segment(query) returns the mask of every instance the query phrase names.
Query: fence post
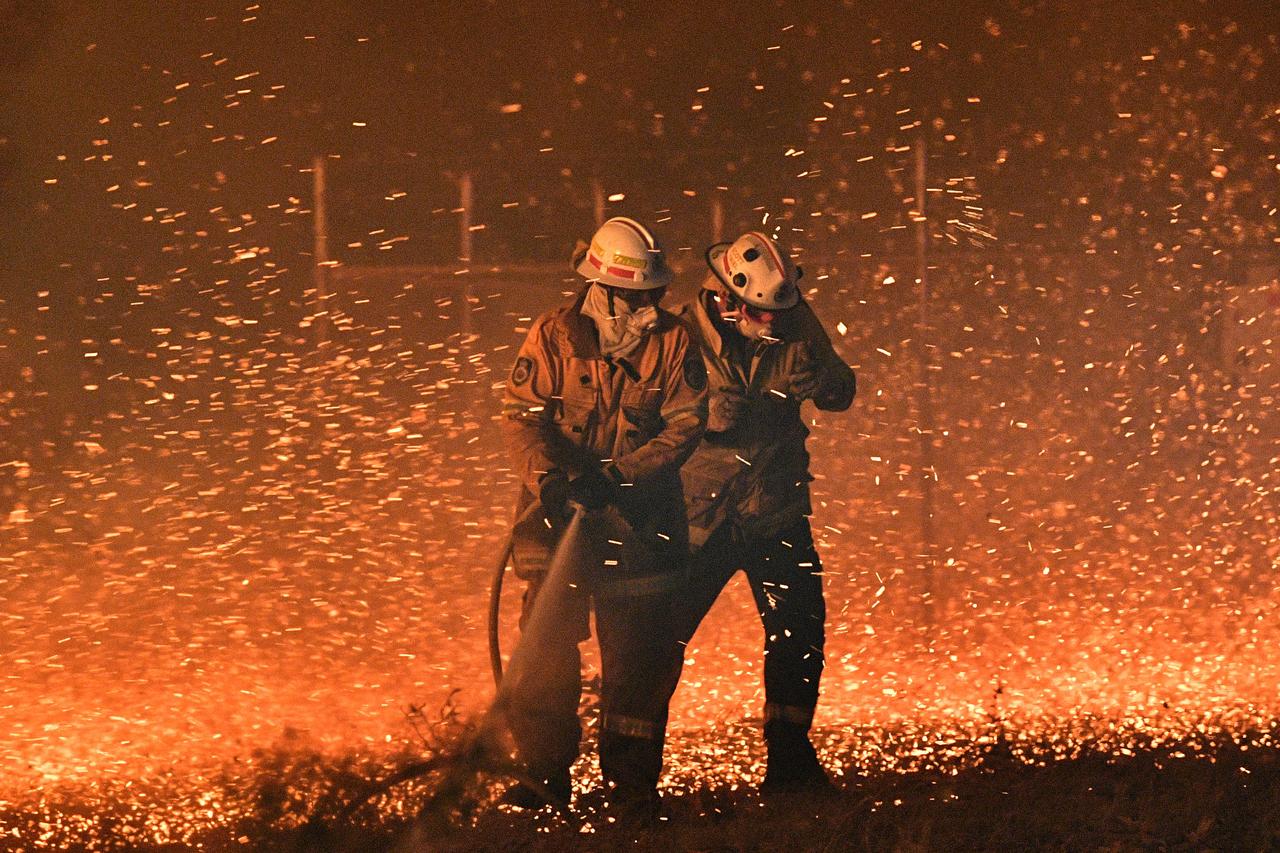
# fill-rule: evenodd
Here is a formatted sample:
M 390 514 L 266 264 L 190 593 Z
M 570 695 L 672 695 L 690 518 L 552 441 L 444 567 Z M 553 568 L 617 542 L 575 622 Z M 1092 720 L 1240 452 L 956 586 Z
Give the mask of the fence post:
M 327 253 L 328 241 L 328 234 L 326 208 L 326 158 L 317 154 L 312 160 L 313 188 L 313 212 L 314 222 L 313 277 L 315 309 L 312 320 L 315 328 L 314 335 L 317 345 L 324 344 L 327 339 L 328 306 L 327 279 L 329 262 Z
M 604 189 L 599 178 L 592 178 L 591 182 L 593 198 L 593 211 L 595 226 L 598 228 L 604 223 L 605 201 Z
M 930 290 L 927 266 L 928 228 L 926 213 L 926 145 L 922 129 L 915 148 L 915 172 L 916 276 L 919 287 L 919 301 L 916 333 L 920 374 L 919 396 L 918 400 L 921 479 L 921 534 L 924 562 L 924 587 L 922 598 L 925 625 L 932 629 L 937 617 L 937 598 L 939 594 L 936 561 L 936 535 L 934 525 L 934 488 L 936 472 L 934 453 L 934 416 L 932 394 L 932 354 L 929 347 Z
M 460 213 L 459 260 L 468 264 L 472 258 L 473 241 L 472 232 L 473 185 L 470 173 L 466 172 L 459 177 L 459 209 Z
M 462 390 L 465 410 L 470 411 L 474 410 L 471 382 L 466 378 L 472 350 L 473 324 L 472 300 L 473 296 L 472 277 L 469 268 L 473 259 L 473 227 L 472 222 L 474 201 L 472 175 L 468 172 L 463 172 L 459 179 L 460 240 L 459 249 L 459 259 L 468 269 L 463 276 L 462 301 L 460 316 L 461 325 L 459 346 L 460 360 L 458 376 L 464 383 Z

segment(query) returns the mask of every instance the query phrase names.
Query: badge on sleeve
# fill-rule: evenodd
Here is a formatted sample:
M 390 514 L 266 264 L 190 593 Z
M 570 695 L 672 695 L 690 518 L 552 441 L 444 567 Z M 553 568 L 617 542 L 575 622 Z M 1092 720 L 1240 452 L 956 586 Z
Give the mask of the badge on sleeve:
M 683 367 L 684 379 L 687 385 L 696 391 L 702 391 L 707 385 L 707 374 L 705 366 L 700 355 L 696 355 L 685 359 Z
M 526 384 L 530 379 L 534 372 L 534 362 L 528 357 L 521 357 L 517 359 L 511 375 L 511 380 L 513 384 L 518 386 Z

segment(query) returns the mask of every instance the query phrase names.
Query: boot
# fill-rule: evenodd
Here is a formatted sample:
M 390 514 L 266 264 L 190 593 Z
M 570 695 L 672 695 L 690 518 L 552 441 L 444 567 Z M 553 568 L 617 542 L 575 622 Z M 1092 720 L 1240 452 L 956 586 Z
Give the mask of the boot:
M 537 810 L 550 806 L 564 807 L 568 805 L 571 797 L 572 789 L 568 774 L 556 774 L 542 782 L 544 791 L 519 781 L 504 792 L 499 800 L 500 804 L 526 810 Z M 549 800 L 548 795 L 554 798 Z
M 806 728 L 783 722 L 771 722 L 766 725 L 768 756 L 766 775 L 759 792 L 765 796 L 795 793 L 822 794 L 834 794 L 836 790 L 817 758 L 816 753 L 809 739 Z

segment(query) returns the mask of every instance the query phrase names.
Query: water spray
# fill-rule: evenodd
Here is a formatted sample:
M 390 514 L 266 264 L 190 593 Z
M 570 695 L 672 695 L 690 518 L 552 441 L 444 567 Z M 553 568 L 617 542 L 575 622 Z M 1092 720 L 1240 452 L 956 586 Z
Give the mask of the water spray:
M 329 825 L 344 823 L 372 800 L 409 781 L 436 773 L 440 774 L 434 789 L 419 811 L 418 826 L 426 819 L 443 814 L 461 799 L 472 782 L 480 775 L 510 778 L 532 789 L 566 819 L 575 820 L 567 801 L 560 798 L 539 781 L 532 778 L 511 757 L 504 744 L 505 710 L 523 680 L 538 677 L 538 650 L 544 647 L 549 636 L 562 628 L 577 570 L 582 563 L 579 553 L 583 544 L 582 526 L 588 511 L 572 503 L 573 514 L 558 542 L 541 589 L 529 611 L 520 636 L 504 672 L 500 643 L 500 609 L 503 581 L 512 551 L 512 535 L 508 536 L 494 568 L 490 593 L 489 626 L 490 657 L 497 695 L 472 730 L 466 733 L 455 747 L 425 760 L 411 763 L 386 778 L 372 783 L 327 821 L 319 816 L 324 810 L 318 805 L 303 831 L 302 842 L 309 850 L 326 842 Z

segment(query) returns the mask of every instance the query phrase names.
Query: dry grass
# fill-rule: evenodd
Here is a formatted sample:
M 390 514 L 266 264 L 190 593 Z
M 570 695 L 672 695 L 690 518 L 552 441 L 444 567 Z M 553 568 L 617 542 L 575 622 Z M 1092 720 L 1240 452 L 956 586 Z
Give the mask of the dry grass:
M 825 800 L 799 795 L 763 802 L 749 786 L 689 787 L 666 796 L 666 819 L 651 829 L 623 826 L 591 807 L 591 794 L 578 797 L 579 826 L 551 814 L 510 813 L 492 806 L 496 786 L 480 780 L 454 803 L 425 821 L 416 814 L 432 788 L 434 776 L 416 780 L 377 800 L 347 821 L 333 821 L 333 814 L 390 765 L 351 757 L 339 762 L 308 750 L 260 752 L 249 776 L 207 780 L 204 795 L 183 793 L 182 779 L 156 780 L 155 785 L 46 794 L 23 806 L 9 804 L 0 815 L 0 847 L 16 849 L 145 850 L 214 849 L 373 851 L 641 850 L 730 851 L 1104 850 L 1272 850 L 1280 848 L 1280 766 L 1270 733 L 1216 737 L 1135 750 L 1132 756 L 1086 750 L 1074 758 L 1033 763 L 1001 745 L 982 747 L 967 766 L 845 776 L 840 794 Z M 215 817 L 158 841 L 157 816 L 204 808 Z M 322 831 L 304 826 L 311 814 L 328 815 Z

